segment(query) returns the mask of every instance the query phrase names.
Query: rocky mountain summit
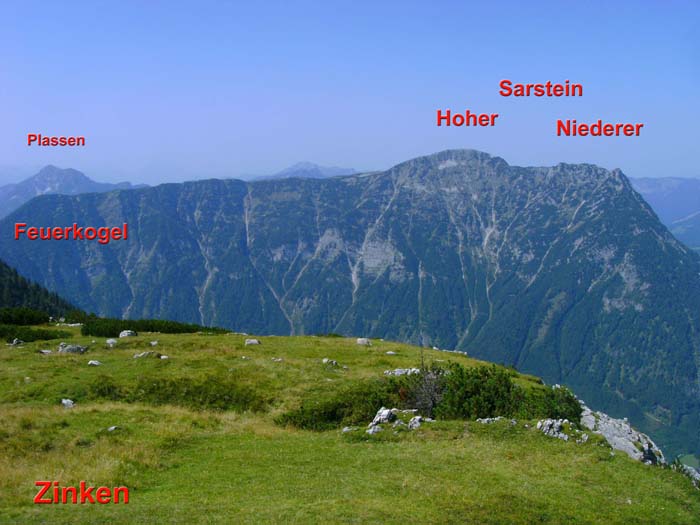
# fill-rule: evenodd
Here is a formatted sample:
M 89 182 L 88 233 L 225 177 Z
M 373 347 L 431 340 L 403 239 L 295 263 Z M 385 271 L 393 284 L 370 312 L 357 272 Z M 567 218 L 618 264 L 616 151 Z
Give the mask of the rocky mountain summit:
M 127 182 L 113 184 L 96 182 L 89 178 L 81 172 L 73 169 L 62 169 L 52 165 L 47 165 L 36 174 L 22 182 L 0 186 L 0 218 L 7 215 L 33 198 L 40 195 L 53 194 L 75 195 L 84 193 L 99 192 L 104 192 L 121 189 L 130 189 L 146 186 L 142 185 L 134 186 Z
M 172 319 L 260 334 L 298 334 L 331 333 L 382 338 L 457 350 L 541 376 L 549 383 L 564 383 L 596 408 L 617 417 L 623 415 L 672 453 L 700 452 L 700 268 L 698 256 L 672 236 L 622 173 L 587 164 L 518 168 L 500 158 L 472 150 L 450 150 L 404 162 L 384 172 L 323 179 L 289 179 L 260 181 L 212 180 L 163 185 L 138 191 L 70 196 L 46 195 L 19 210 L 24 221 L 40 224 L 130 224 L 129 240 L 102 246 L 86 243 L 15 241 L 11 236 L 14 214 L 0 223 L 0 255 L 26 276 L 54 290 L 83 309 L 111 317 Z

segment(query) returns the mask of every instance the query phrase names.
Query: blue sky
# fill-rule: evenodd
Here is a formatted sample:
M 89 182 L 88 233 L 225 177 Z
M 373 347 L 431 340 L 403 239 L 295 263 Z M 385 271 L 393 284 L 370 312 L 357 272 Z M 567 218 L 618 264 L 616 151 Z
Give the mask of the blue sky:
M 588 162 L 622 170 L 630 176 L 698 176 L 698 141 L 700 61 L 700 2 L 687 2 L 279 2 L 177 2 L 7 2 L 0 7 L 0 102 L 0 182 L 10 182 L 47 163 L 80 169 L 99 181 L 127 180 L 150 183 L 270 173 L 301 160 L 364 169 L 383 169 L 409 158 L 449 148 L 478 148 L 518 165 L 549 165 L 561 162 Z M 645 123 L 640 138 L 557 138 L 554 125 L 559 118 Z M 498 82 L 505 78 L 524 83 L 568 80 L 584 84 L 583 98 L 505 98 L 498 95 Z M 435 111 L 442 108 L 501 114 L 495 128 L 436 128 Z M 85 135 L 88 145 L 82 149 L 27 148 L 25 135 L 32 132 L 57 135 Z

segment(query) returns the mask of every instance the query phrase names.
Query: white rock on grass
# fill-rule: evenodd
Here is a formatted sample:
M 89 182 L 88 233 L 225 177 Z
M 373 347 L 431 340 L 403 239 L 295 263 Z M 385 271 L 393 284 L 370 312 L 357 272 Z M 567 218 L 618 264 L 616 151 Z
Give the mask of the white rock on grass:
M 59 344 L 58 353 L 77 353 L 82 354 L 86 352 L 87 348 L 82 346 L 73 344 L 68 344 L 64 342 Z
M 134 359 L 146 357 L 153 357 L 160 358 L 161 354 L 158 353 L 153 351 L 146 351 L 144 352 L 133 355 Z
M 112 348 L 117 345 L 117 340 L 112 338 L 106 340 L 106 345 L 110 348 Z
M 327 358 L 323 358 L 322 361 L 323 364 L 331 366 L 336 367 L 338 366 L 338 362 L 335 360 L 334 360 Z
M 154 347 L 158 345 L 158 341 L 156 340 L 157 341 L 152 341 L 150 342 L 150 346 Z
M 75 404 L 71 399 L 64 398 L 61 402 L 63 406 L 64 407 L 68 409 L 71 408 L 73 408 Z
M 399 376 L 416 374 L 420 374 L 420 369 L 416 368 L 412 368 L 404 369 L 399 368 L 397 369 L 384 371 L 384 375 L 389 376 Z
M 96 360 L 89 360 L 88 362 L 88 366 L 100 366 L 102 363 L 100 361 Z
M 371 346 L 371 341 L 367 338 L 357 338 L 356 343 L 357 345 L 370 346 Z
M 541 431 L 548 436 L 568 441 L 570 437 L 564 431 L 564 425 L 570 422 L 566 419 L 552 419 L 548 418 L 537 422 L 537 429 Z
M 169 356 L 165 355 L 161 355 L 160 358 L 161 360 L 165 360 L 169 359 Z
M 51 350 L 43 349 L 42 350 L 38 350 L 38 353 L 45 355 L 53 354 Z
M 121 331 L 119 335 L 119 338 L 132 337 L 137 336 L 137 334 L 135 331 L 129 330 L 123 330 L 125 331 Z
M 414 416 L 409 422 L 408 426 L 409 430 L 414 430 L 420 427 L 423 420 L 422 416 Z
M 245 346 L 254 345 L 259 345 L 262 343 L 257 339 L 246 339 L 245 342 Z
M 397 353 L 393 351 L 388 351 L 387 350 L 386 355 L 392 355 L 390 356 L 397 355 Z
M 506 419 L 502 416 L 496 416 L 498 417 L 490 418 L 478 418 L 476 421 L 483 424 L 491 424 Z M 517 420 L 513 419 L 510 420 L 511 425 L 515 425 L 517 424 Z
M 395 420 L 397 411 L 396 409 L 390 409 L 385 407 L 381 407 L 377 412 L 373 420 L 369 426 L 379 425 L 378 424 L 391 422 Z

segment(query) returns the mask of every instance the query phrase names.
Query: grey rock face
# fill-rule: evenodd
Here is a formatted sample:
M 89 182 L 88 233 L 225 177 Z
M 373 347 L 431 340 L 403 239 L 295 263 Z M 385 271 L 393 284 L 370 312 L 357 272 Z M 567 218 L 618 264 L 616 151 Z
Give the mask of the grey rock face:
M 666 463 L 663 453 L 647 435 L 634 429 L 626 419 L 615 419 L 602 412 L 593 411 L 581 401 L 582 409 L 581 425 L 593 432 L 603 436 L 613 449 L 624 452 L 632 458 L 649 464 Z
M 82 354 L 86 352 L 87 348 L 83 346 L 72 344 L 68 344 L 63 342 L 59 344 L 58 353 L 73 353 Z

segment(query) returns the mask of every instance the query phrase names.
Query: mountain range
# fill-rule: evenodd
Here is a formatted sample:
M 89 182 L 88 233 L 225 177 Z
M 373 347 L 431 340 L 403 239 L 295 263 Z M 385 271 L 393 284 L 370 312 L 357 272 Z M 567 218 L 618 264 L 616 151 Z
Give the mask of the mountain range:
M 351 175 L 359 173 L 354 169 L 350 168 L 332 167 L 326 167 L 306 161 L 295 164 L 272 175 L 247 177 L 247 179 L 254 181 L 263 180 L 283 179 L 288 178 L 308 178 L 317 179 L 340 176 Z
M 630 179 L 633 186 L 649 203 L 662 221 L 676 237 L 695 250 L 700 250 L 700 179 L 667 177 L 659 178 L 636 178 Z
M 31 177 L 18 183 L 0 186 L 0 217 L 4 217 L 36 196 L 48 194 L 59 194 L 72 195 L 95 192 L 105 192 L 120 189 L 129 189 L 145 186 L 141 185 L 134 186 L 127 182 L 113 184 L 96 182 L 89 178 L 81 172 L 73 169 L 62 169 L 52 165 L 48 165 Z
M 570 386 L 594 408 L 627 417 L 672 453 L 700 452 L 700 259 L 668 231 L 623 173 L 585 164 L 532 168 L 513 167 L 501 158 L 471 150 L 452 150 L 404 162 L 384 172 L 318 179 L 285 179 L 258 181 L 208 180 L 99 194 L 41 196 L 0 222 L 0 256 L 25 276 L 57 292 L 82 309 L 113 317 L 162 318 L 220 326 L 256 334 L 299 334 L 332 333 L 376 337 L 459 350 Z M 129 240 L 109 243 L 13 240 L 12 224 L 20 220 L 31 225 L 130 225 Z

